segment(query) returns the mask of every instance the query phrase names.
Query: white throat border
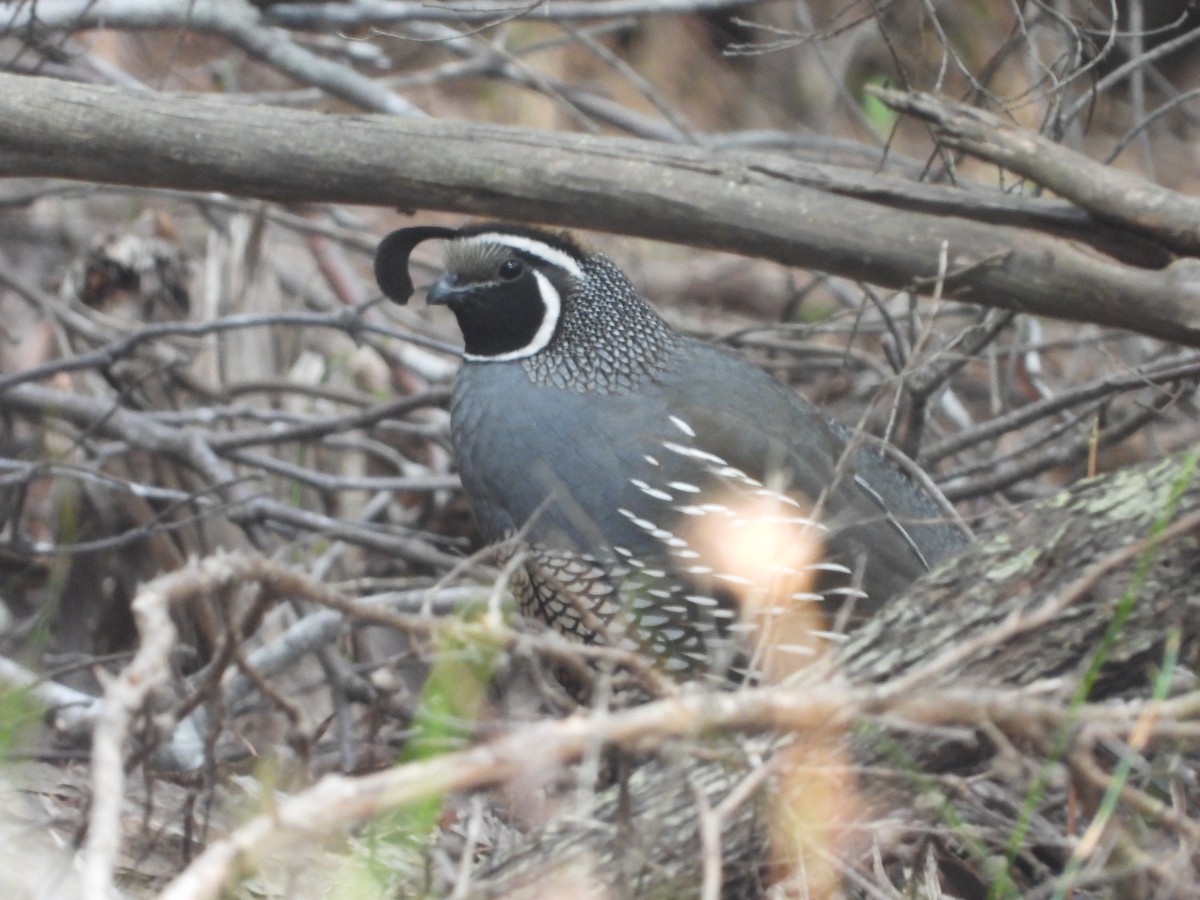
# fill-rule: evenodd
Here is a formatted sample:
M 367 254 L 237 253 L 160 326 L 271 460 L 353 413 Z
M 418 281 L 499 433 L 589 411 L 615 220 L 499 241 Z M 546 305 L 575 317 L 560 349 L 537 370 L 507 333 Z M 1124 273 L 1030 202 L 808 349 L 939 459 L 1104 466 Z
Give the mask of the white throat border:
M 516 350 L 496 355 L 481 355 L 464 353 L 464 360 L 475 362 L 505 362 L 526 358 L 543 350 L 552 340 L 562 312 L 562 299 L 559 292 L 543 273 L 534 268 L 533 272 L 543 307 L 543 317 L 538 329 L 528 344 Z M 466 238 L 471 242 L 500 244 L 533 256 L 565 271 L 580 282 L 586 277 L 577 260 L 568 254 L 541 241 L 531 238 L 498 232 L 487 232 Z

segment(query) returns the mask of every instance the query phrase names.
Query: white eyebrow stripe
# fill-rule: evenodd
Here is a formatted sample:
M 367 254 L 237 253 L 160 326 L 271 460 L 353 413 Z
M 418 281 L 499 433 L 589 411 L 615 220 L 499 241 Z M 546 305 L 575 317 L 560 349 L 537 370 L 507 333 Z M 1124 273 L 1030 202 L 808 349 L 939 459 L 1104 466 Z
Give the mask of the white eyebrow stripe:
M 497 243 L 531 255 L 566 271 L 579 280 L 584 280 L 584 274 L 577 261 L 568 254 L 541 241 L 526 237 L 498 232 L 487 232 L 465 238 L 468 242 L 487 243 Z

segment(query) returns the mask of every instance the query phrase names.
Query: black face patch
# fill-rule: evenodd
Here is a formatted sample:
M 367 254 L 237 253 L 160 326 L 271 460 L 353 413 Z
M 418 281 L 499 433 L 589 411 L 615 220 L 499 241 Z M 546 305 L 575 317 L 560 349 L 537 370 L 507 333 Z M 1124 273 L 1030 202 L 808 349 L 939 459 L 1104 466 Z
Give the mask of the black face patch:
M 446 301 L 457 319 L 465 341 L 465 351 L 469 356 L 487 358 L 501 357 L 519 353 L 532 345 L 539 334 L 546 316 L 557 312 L 548 308 L 531 265 L 523 264 L 522 271 L 509 281 L 500 276 L 495 281 L 464 287 Z
M 428 290 L 429 303 L 447 305 L 456 316 L 465 341 L 467 359 L 514 360 L 532 356 L 547 348 L 555 337 L 564 301 L 586 279 L 582 268 L 587 256 L 569 236 L 515 228 L 502 230 L 491 224 L 455 230 L 436 226 L 405 228 L 388 235 L 380 244 L 375 259 L 375 276 L 386 297 L 404 304 L 414 290 L 407 264 L 414 246 L 428 239 L 446 239 L 445 272 Z

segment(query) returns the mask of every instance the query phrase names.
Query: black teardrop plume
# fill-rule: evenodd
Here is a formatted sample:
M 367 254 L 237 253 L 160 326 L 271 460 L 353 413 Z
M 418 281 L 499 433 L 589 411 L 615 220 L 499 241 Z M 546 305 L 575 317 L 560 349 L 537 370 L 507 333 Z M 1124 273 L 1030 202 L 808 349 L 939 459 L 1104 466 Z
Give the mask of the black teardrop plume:
M 442 238 L 448 239 L 458 237 L 458 229 L 438 226 L 419 226 L 396 230 L 387 235 L 378 246 L 374 262 L 374 271 L 377 282 L 384 295 L 397 304 L 405 305 L 415 290 L 409 272 L 409 257 L 415 246 L 426 240 Z

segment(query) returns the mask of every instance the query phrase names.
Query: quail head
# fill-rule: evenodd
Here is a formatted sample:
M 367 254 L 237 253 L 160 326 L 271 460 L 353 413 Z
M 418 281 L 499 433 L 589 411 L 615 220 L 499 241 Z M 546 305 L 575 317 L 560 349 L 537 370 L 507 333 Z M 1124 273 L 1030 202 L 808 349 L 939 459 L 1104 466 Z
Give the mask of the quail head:
M 658 316 L 614 263 L 562 234 L 510 225 L 486 224 L 456 229 L 420 226 L 392 232 L 378 247 L 374 271 L 385 296 L 403 304 L 413 291 L 407 264 L 413 247 L 428 239 L 445 240 L 445 270 L 427 290 L 428 303 L 447 306 L 456 317 L 465 341 L 464 362 L 456 379 L 451 409 L 452 435 L 460 475 L 481 535 L 489 543 L 513 538 L 524 558 L 513 586 L 522 612 L 580 640 L 648 652 L 675 676 L 726 675 L 748 648 L 745 633 L 758 627 L 751 607 L 763 598 L 818 612 L 809 622 L 829 621 L 839 608 L 864 617 L 965 542 L 931 497 L 873 447 L 855 446 L 850 432 L 764 372 L 724 349 L 681 335 Z

